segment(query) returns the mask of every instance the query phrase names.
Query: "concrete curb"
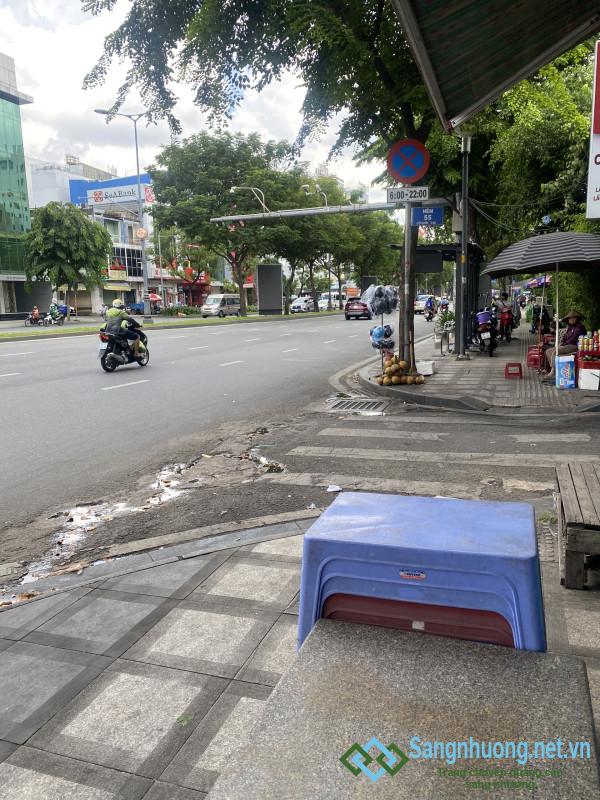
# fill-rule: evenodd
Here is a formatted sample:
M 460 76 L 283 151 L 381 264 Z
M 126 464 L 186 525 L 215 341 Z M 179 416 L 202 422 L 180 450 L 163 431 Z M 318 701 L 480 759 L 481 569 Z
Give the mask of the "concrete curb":
M 315 312 L 303 313 L 277 317 L 261 316 L 235 319 L 234 321 L 218 320 L 201 323 L 188 323 L 184 321 L 176 323 L 159 324 L 155 327 L 151 324 L 145 329 L 148 331 L 211 327 L 216 326 L 228 326 L 240 324 L 249 324 L 267 322 L 275 323 L 297 318 L 315 319 Z M 55 331 L 47 334 L 42 333 L 10 336 L 0 336 L 0 344 L 5 342 L 42 340 L 46 339 L 50 340 L 83 336 L 97 335 L 101 323 L 99 322 L 97 327 L 88 331 L 70 332 L 59 333 Z M 325 317 L 341 316 L 341 312 L 320 311 L 317 318 Z
M 40 578 L 39 582 L 19 586 L 22 593 L 29 591 L 40 591 L 35 598 L 0 608 L 0 614 L 61 593 L 88 586 L 92 588 L 106 580 L 209 553 L 303 533 L 308 526 L 302 523 L 310 523 L 325 510 L 318 508 L 289 512 L 216 525 L 138 541 L 140 549 L 123 556 L 112 562 L 84 567 L 81 576 L 74 572 Z M 157 547 L 154 542 L 163 539 L 169 539 L 167 547 L 161 545 Z M 287 523 L 292 529 L 288 532 L 281 530 Z M 146 552 L 142 552 L 141 544 L 153 543 L 145 548 Z M 196 538 L 190 539 L 192 532 Z M 179 534 L 182 538 L 175 540 Z
M 373 391 L 378 395 L 383 395 L 413 405 L 441 408 L 452 410 L 484 412 L 493 407 L 473 397 L 466 395 L 457 398 L 444 395 L 435 395 L 429 394 L 421 387 L 415 386 L 411 388 L 380 386 L 369 378 L 368 367 L 359 371 L 358 375 L 360 385 Z

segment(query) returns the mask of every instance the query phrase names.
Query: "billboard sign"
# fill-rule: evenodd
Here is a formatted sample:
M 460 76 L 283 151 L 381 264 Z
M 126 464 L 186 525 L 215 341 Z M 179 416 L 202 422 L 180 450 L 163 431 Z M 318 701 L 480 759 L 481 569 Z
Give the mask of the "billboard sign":
M 600 40 L 595 45 L 595 58 L 591 126 L 590 151 L 588 177 L 587 206 L 586 216 L 590 219 L 600 219 Z
M 137 185 L 122 185 L 103 188 L 91 189 L 87 191 L 87 201 L 89 206 L 137 202 L 138 198 L 138 194 Z M 156 202 L 152 186 L 146 184 L 142 184 L 142 202 L 146 205 Z

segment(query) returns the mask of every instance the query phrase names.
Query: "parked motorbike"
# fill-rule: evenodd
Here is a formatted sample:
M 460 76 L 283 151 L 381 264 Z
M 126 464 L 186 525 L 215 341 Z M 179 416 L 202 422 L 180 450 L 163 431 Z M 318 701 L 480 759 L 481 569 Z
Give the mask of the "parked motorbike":
M 118 367 L 136 362 L 142 367 L 148 365 L 149 359 L 148 340 L 140 324 L 132 319 L 129 323 L 129 328 L 135 328 L 139 334 L 141 343 L 143 349 L 139 357 L 135 358 L 132 342 L 122 335 L 101 330 L 99 335 L 100 341 L 99 356 L 102 369 L 108 372 L 112 372 Z
M 497 347 L 497 318 L 493 310 L 487 308 L 475 314 L 473 337 L 474 341 L 478 344 L 481 352 L 488 351 L 490 357 L 493 357 L 494 351 Z
M 513 314 L 511 309 L 504 309 L 500 311 L 499 324 L 499 335 L 501 339 L 504 338 L 508 344 L 512 339 L 513 322 Z

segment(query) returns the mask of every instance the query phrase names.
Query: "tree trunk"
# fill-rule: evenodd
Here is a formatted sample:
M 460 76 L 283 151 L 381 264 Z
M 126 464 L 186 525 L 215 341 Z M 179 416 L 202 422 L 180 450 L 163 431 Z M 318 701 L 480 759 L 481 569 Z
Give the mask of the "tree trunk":
M 247 317 L 247 306 L 244 285 L 244 275 L 243 264 L 239 263 L 237 259 L 231 262 L 233 274 L 238 287 L 240 298 L 240 316 Z
M 404 356 L 404 332 L 403 323 L 406 313 L 406 295 L 404 289 L 404 256 L 402 255 L 399 262 L 398 279 L 399 304 L 398 307 L 398 321 L 397 340 L 398 350 L 401 360 Z
M 290 263 L 290 275 L 284 282 L 284 311 L 285 315 L 290 315 L 290 298 L 293 286 L 294 278 L 295 280 L 296 265 Z
M 311 261 L 309 264 L 309 284 L 310 292 L 312 296 L 313 300 L 314 311 L 319 311 L 317 295 L 315 286 L 314 277 L 314 262 Z
M 414 338 L 414 308 L 416 284 L 416 272 L 415 267 L 416 261 L 417 245 L 418 239 L 416 235 L 411 236 L 411 268 L 409 271 L 409 290 L 407 303 L 408 303 L 407 313 L 409 314 L 409 334 L 410 356 L 410 375 L 417 375 L 415 363 Z

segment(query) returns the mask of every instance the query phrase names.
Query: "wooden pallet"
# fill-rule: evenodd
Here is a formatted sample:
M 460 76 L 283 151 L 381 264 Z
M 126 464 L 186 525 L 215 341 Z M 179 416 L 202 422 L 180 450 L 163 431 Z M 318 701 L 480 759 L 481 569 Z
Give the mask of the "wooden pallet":
M 570 462 L 556 468 L 559 491 L 558 506 L 559 528 L 559 564 L 562 584 L 571 589 L 583 589 L 585 581 L 585 555 L 600 554 L 600 464 L 583 464 L 576 462 Z

